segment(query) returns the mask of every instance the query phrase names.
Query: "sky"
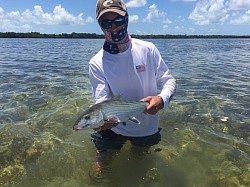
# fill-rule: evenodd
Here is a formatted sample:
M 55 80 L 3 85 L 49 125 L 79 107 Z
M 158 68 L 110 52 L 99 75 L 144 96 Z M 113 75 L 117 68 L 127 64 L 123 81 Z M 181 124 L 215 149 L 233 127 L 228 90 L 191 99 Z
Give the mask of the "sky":
M 250 0 L 156 0 L 124 0 L 129 14 L 129 23 L 128 30 L 130 34 L 163 34 L 200 35 L 250 35 Z M 50 34 L 73 33 L 71 32 L 82 33 L 92 33 L 103 34 L 95 18 L 95 12 L 96 0 L 0 0 L 0 32 L 37 32 Z

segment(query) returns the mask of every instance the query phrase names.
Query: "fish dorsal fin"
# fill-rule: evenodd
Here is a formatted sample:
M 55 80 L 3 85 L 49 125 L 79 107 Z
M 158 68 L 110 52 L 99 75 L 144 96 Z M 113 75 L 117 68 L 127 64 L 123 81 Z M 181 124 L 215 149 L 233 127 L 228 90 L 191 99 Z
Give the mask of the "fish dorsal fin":
M 141 123 L 138 119 L 134 117 L 130 117 L 129 120 L 137 124 L 140 124 Z

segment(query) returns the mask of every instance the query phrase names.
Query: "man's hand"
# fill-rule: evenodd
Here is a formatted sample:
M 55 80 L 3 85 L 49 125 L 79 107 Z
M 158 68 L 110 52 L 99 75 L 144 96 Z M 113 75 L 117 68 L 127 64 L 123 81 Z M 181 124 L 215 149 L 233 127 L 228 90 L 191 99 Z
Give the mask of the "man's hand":
M 154 115 L 161 109 L 165 106 L 164 105 L 162 98 L 159 96 L 149 96 L 143 99 L 142 100 L 142 101 L 150 103 L 147 106 L 146 112 L 149 114 Z

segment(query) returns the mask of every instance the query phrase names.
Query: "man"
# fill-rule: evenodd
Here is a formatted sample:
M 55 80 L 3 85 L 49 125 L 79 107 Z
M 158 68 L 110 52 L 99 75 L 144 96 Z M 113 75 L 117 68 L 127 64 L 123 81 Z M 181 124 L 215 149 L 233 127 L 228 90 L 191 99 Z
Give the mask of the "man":
M 96 18 L 101 28 L 105 35 L 105 41 L 103 47 L 89 62 L 89 75 L 95 101 L 97 103 L 110 99 L 115 96 L 121 96 L 121 100 L 141 100 L 149 103 L 145 113 L 135 117 L 142 123 L 138 124 L 129 121 L 125 124 L 112 124 L 108 123 L 103 125 L 99 131 L 95 132 L 92 136 L 100 155 L 104 155 L 115 149 L 119 150 L 127 140 L 131 141 L 132 145 L 143 147 L 148 147 L 159 143 L 160 139 L 160 134 L 158 128 L 158 116 L 157 112 L 161 109 L 168 106 L 169 102 L 175 91 L 176 87 L 176 82 L 162 58 L 157 48 L 151 43 L 137 39 L 131 38 L 127 31 L 128 23 L 128 13 L 125 5 L 122 0 L 98 0 L 96 7 Z M 158 86 L 162 89 L 158 95 L 157 91 Z

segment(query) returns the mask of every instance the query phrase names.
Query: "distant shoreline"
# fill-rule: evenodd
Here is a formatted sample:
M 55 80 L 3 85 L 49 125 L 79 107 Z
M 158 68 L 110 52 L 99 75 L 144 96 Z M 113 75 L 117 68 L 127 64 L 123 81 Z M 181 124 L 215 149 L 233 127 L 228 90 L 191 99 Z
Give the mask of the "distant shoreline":
M 0 38 L 54 38 L 77 39 L 104 39 L 104 35 L 103 34 L 89 33 L 78 33 L 72 32 L 71 34 L 67 33 L 57 34 L 44 34 L 37 32 L 20 33 L 12 32 L 0 32 Z M 180 39 L 191 38 L 189 39 L 196 38 L 244 38 L 250 38 L 250 35 L 172 35 L 168 34 L 164 35 L 156 35 L 152 34 L 148 35 L 143 35 L 131 34 L 131 37 L 135 38 L 146 39 Z

